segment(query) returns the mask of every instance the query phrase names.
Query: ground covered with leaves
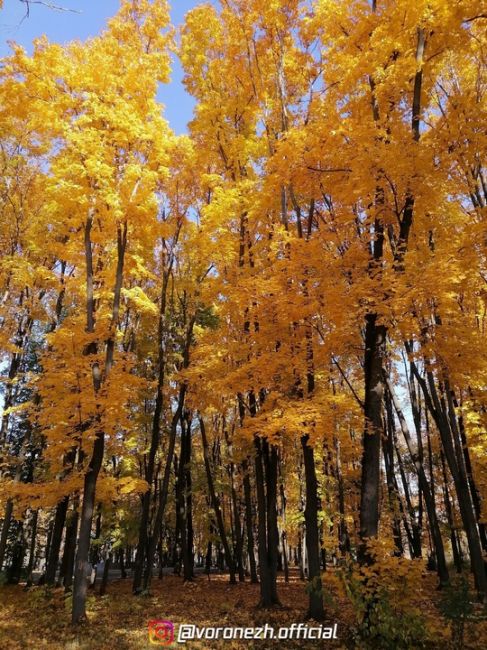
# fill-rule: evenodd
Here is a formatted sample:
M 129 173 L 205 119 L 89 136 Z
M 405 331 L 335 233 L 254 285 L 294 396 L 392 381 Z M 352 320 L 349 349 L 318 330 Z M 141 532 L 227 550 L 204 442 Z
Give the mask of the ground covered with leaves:
M 46 648 L 50 650 L 137 650 L 151 647 L 148 636 L 148 621 L 155 619 L 171 620 L 174 624 L 189 623 L 199 626 L 262 626 L 267 624 L 276 628 L 306 621 L 307 599 L 303 582 L 293 574 L 289 583 L 279 582 L 279 592 L 283 607 L 265 611 L 257 609 L 259 586 L 246 583 L 231 586 L 224 576 L 198 577 L 194 582 L 183 584 L 179 577 L 171 575 L 162 580 L 154 579 L 151 596 L 132 597 L 130 579 L 112 581 L 104 597 L 92 590 L 89 600 L 88 612 L 89 620 L 81 629 L 74 630 L 70 623 L 71 602 L 61 589 L 38 587 L 11 586 L 0 589 L 0 647 L 4 650 L 16 650 Z M 452 631 L 460 623 L 441 614 L 443 596 L 434 589 L 434 578 L 426 575 L 411 596 L 410 606 L 425 629 L 424 640 L 420 642 L 403 638 L 392 642 L 386 638 L 366 644 L 358 638 L 359 618 L 338 574 L 329 570 L 325 578 L 328 624 L 338 623 L 339 641 L 222 641 L 190 641 L 184 647 L 197 649 L 220 648 L 345 648 L 371 647 L 482 648 L 487 637 L 487 623 L 474 606 L 465 623 L 462 645 L 454 645 Z M 403 601 L 391 602 L 389 627 L 401 624 Z M 450 608 L 459 607 L 452 598 Z

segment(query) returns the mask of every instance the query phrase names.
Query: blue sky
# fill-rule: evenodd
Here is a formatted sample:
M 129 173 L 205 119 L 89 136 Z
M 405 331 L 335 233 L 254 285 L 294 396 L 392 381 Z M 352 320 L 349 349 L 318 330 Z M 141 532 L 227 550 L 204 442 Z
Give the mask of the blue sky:
M 16 41 L 31 52 L 33 39 L 44 34 L 53 42 L 63 43 L 76 39 L 83 40 L 98 33 L 104 26 L 108 18 L 116 13 L 120 0 L 48 0 L 53 4 L 81 12 L 55 11 L 44 6 L 31 4 L 29 17 L 25 17 L 27 7 L 19 0 L 4 0 L 4 9 L 0 11 L 0 57 L 9 53 L 8 40 Z M 186 126 L 192 115 L 193 101 L 185 92 L 182 83 L 183 73 L 177 59 L 173 63 L 172 82 L 167 86 L 160 87 L 159 98 L 166 108 L 164 114 L 177 134 L 186 132 Z M 173 24 L 180 25 L 186 12 L 201 3 L 201 0 L 173 0 L 171 12 Z

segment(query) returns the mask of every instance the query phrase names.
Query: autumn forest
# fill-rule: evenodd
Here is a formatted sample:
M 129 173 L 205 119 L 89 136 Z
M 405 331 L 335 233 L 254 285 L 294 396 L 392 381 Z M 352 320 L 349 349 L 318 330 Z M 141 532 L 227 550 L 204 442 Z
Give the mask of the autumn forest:
M 337 648 L 482 648 L 487 644 L 487 5 L 484 0 L 226 0 L 194 6 L 181 25 L 171 25 L 168 0 L 121 0 L 119 10 L 97 37 L 61 45 L 39 37 L 31 54 L 13 43 L 0 68 L 0 644 L 2 648 L 75 648 L 147 648 L 147 619 L 172 617 L 176 623 L 253 625 L 257 622 L 338 624 Z M 184 87 L 196 104 L 185 136 L 173 133 L 157 93 L 169 80 L 175 56 L 184 68 Z M 270 648 L 278 645 L 221 641 L 186 647 Z M 278 647 L 332 647 L 332 642 L 287 642 Z M 38 629 L 23 633 L 18 618 L 38 618 Z M 107 638 L 112 625 L 122 629 L 117 639 Z

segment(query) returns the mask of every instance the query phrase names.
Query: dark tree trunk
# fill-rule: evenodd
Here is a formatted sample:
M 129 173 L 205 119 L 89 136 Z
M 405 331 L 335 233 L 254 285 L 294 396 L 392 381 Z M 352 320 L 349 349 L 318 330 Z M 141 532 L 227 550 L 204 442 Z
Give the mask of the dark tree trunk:
M 426 477 L 423 464 L 417 453 L 413 448 L 411 436 L 405 419 L 396 396 L 388 379 L 386 378 L 387 385 L 390 396 L 395 408 L 404 438 L 406 442 L 409 452 L 418 476 L 419 485 L 425 499 L 433 545 L 436 556 L 438 574 L 441 586 L 447 584 L 449 580 L 449 576 L 444 551 L 443 542 L 436 512 L 435 500 Z
M 164 344 L 164 322 L 166 307 L 167 288 L 170 274 L 165 271 L 162 284 L 159 310 L 158 331 L 158 377 L 155 407 L 152 422 L 151 441 L 145 475 L 145 479 L 149 487 L 142 497 L 142 507 L 139 528 L 138 542 L 136 552 L 133 581 L 133 593 L 138 593 L 142 581 L 144 566 L 144 560 L 146 556 L 148 540 L 149 518 L 154 476 L 155 461 L 156 453 L 160 443 L 160 424 L 163 405 L 163 394 L 166 362 Z
M 90 547 L 90 540 L 94 508 L 95 504 L 97 479 L 103 462 L 104 454 L 104 432 L 98 429 L 94 442 L 92 455 L 84 479 L 83 499 L 80 520 L 78 547 L 75 564 L 75 573 L 72 606 L 72 622 L 75 626 L 86 619 L 87 572 Z M 112 321 L 112 331 L 106 345 L 105 368 L 105 380 L 108 376 L 113 364 L 115 344 L 115 332 L 118 322 L 123 276 L 124 261 L 127 242 L 127 223 L 117 226 L 117 266 L 113 296 Z M 85 238 L 86 288 L 86 312 L 87 322 L 86 331 L 92 335 L 95 331 L 95 309 L 94 286 L 93 257 L 91 235 L 94 213 L 90 211 L 85 226 Z M 102 375 L 100 366 L 98 361 L 94 360 L 91 365 L 94 394 L 98 395 L 102 382 Z M 87 346 L 86 354 L 91 356 L 96 354 L 97 350 L 96 341 Z
M 268 558 L 267 547 L 267 514 L 264 473 L 261 445 L 260 439 L 256 437 L 254 441 L 256 450 L 255 461 L 255 475 L 257 499 L 258 533 L 259 582 L 260 586 L 260 598 L 259 607 L 266 608 L 273 606 L 273 593 L 271 582 L 272 580 Z
M 240 510 L 235 487 L 235 467 L 233 461 L 231 461 L 229 470 L 230 476 L 232 509 L 235 534 L 233 547 L 234 551 L 233 555 L 239 578 L 239 582 L 245 582 L 245 576 L 243 562 L 243 536 L 241 524 Z M 230 449 L 231 447 L 227 434 L 225 434 L 227 444 Z
M 303 544 L 301 529 L 300 527 L 298 534 L 297 560 L 298 561 L 299 573 L 300 580 L 303 581 L 305 580 L 305 574 L 303 556 L 302 550 Z
M 443 488 L 445 508 L 448 523 L 450 531 L 450 536 L 452 548 L 452 552 L 455 566 L 457 573 L 462 573 L 462 561 L 459 543 L 457 537 L 454 525 L 453 512 L 448 489 L 448 481 L 444 456 L 443 450 L 442 449 L 440 454 L 441 460 L 443 480 Z
M 78 510 L 79 505 L 78 503 L 79 499 L 75 497 L 75 504 L 66 528 L 65 549 L 64 547 L 65 566 L 63 580 L 63 584 L 65 592 L 70 592 L 72 588 L 74 566 L 79 515 Z
M 23 532 L 23 523 L 18 521 L 17 532 L 12 549 L 12 556 L 11 563 L 7 571 L 7 584 L 17 584 L 20 582 L 25 551 L 25 542 Z
M 225 560 L 230 573 L 230 581 L 232 584 L 236 583 L 235 570 L 235 565 L 229 546 L 220 505 L 220 502 L 215 490 L 214 485 L 209 456 L 209 451 L 205 425 L 203 420 L 200 416 L 199 421 L 202 440 L 205 468 L 210 496 L 211 503 L 215 513 L 217 527 L 221 542 L 224 548 L 225 556 Z
M 158 576 L 159 580 L 163 580 L 163 572 L 164 562 L 163 553 L 162 542 L 160 539 L 158 546 L 157 553 L 158 551 L 159 563 L 159 571 Z
M 120 566 L 121 576 L 122 580 L 127 578 L 127 574 L 125 566 L 124 553 L 124 551 L 122 547 L 119 552 L 119 562 Z
M 475 584 L 480 597 L 484 601 L 487 597 L 487 578 L 482 553 L 481 544 L 464 464 L 464 459 L 460 441 L 456 436 L 458 432 L 450 428 L 455 422 L 454 413 L 448 413 L 445 404 L 439 397 L 432 371 L 427 371 L 428 384 L 420 374 L 414 362 L 411 366 L 422 389 L 426 405 L 434 420 L 440 433 L 442 445 L 454 484 L 461 516 L 468 542 L 472 572 L 474 574 Z
M 66 496 L 57 504 L 51 541 L 49 557 L 47 562 L 45 583 L 48 585 L 52 585 L 55 583 L 56 573 L 58 565 L 60 548 L 69 500 L 69 496 Z
M 286 531 L 283 530 L 281 533 L 281 542 L 282 548 L 283 564 L 284 578 L 286 583 L 290 582 L 289 581 L 289 568 L 288 549 Z
M 397 442 L 397 437 L 394 429 L 393 435 L 394 437 L 394 444 L 398 463 L 399 473 L 404 494 L 403 515 L 403 521 L 407 536 L 410 549 L 411 558 L 418 558 L 422 556 L 421 542 L 420 533 L 414 509 L 412 503 L 409 484 L 404 468 L 404 464 L 402 459 L 402 455 Z M 397 481 L 394 474 L 394 479 L 397 493 L 400 499 L 401 498 Z
M 323 604 L 323 596 L 321 576 L 319 528 L 318 523 L 318 511 L 319 507 L 318 496 L 318 486 L 317 482 L 313 448 L 309 444 L 309 439 L 306 435 L 301 438 L 304 462 L 306 491 L 306 504 L 304 513 L 306 529 L 306 544 L 308 561 L 309 617 L 316 620 L 323 620 L 325 615 Z
M 37 535 L 38 511 L 37 509 L 32 513 L 31 524 L 31 530 L 30 532 L 31 538 L 29 554 L 29 559 L 27 569 L 27 586 L 31 586 L 33 583 L 33 572 L 35 560 L 36 537 Z
M 160 537 L 162 524 L 167 501 L 169 487 L 169 483 L 176 439 L 177 427 L 183 413 L 185 399 L 187 386 L 184 382 L 180 384 L 177 406 L 171 422 L 166 461 L 160 493 L 152 533 L 148 541 L 147 548 L 147 561 L 143 579 L 143 592 L 149 589 L 152 577 L 152 569 L 154 562 L 158 541 Z M 193 315 L 189 322 L 187 327 L 183 355 L 183 361 L 182 365 L 183 369 L 188 368 L 190 360 L 190 349 L 196 315 Z M 140 586 L 134 584 L 134 593 L 140 593 Z
M 392 524 L 392 528 L 395 550 L 394 555 L 401 558 L 404 554 L 404 549 L 402 540 L 399 511 L 399 498 L 395 491 L 394 470 L 394 448 L 389 422 L 386 431 L 387 436 L 382 440 L 382 445 L 388 493 L 389 507 L 393 519 Z
M 264 456 L 267 495 L 267 553 L 270 572 L 272 600 L 274 604 L 281 605 L 277 593 L 277 570 L 279 546 L 279 536 L 277 516 L 277 486 L 278 456 L 277 449 L 274 445 L 270 445 L 266 439 L 262 441 Z
M 250 469 L 247 460 L 245 460 L 242 465 L 243 471 L 243 481 L 245 505 L 245 518 L 247 538 L 247 550 L 249 561 L 251 584 L 257 584 L 258 580 L 254 548 L 253 520 L 252 511 L 252 503 L 250 477 L 249 474 Z
M 461 437 L 461 442 L 464 455 L 464 462 L 474 508 L 478 524 L 479 536 L 484 554 L 487 554 L 487 534 L 485 525 L 482 521 L 482 507 L 480 494 L 474 479 L 469 449 L 466 437 L 464 424 L 462 415 L 458 419 L 458 426 Z
M 193 534 L 191 513 L 188 508 L 191 504 L 190 496 L 191 482 L 191 472 L 190 468 L 191 456 L 191 435 L 189 418 L 181 417 L 181 453 L 178 477 L 178 491 L 177 498 L 178 508 L 181 518 L 181 543 L 183 570 L 183 576 L 185 581 L 192 581 L 194 576 L 193 573 Z
M 112 554 L 108 553 L 105 559 L 104 570 L 103 569 L 102 579 L 100 587 L 99 592 L 101 596 L 105 594 L 108 582 L 109 572 L 111 566 L 112 560 Z
M 344 483 L 341 466 L 340 442 L 338 436 L 335 436 L 334 443 L 336 454 L 336 461 L 335 465 L 336 469 L 336 476 L 338 488 L 338 498 L 339 514 L 340 518 L 338 534 L 339 538 L 339 549 L 342 556 L 344 556 L 350 553 L 350 540 L 345 517 L 345 496 Z
M 385 348 L 386 329 L 384 325 L 377 324 L 377 314 L 372 313 L 366 316 L 364 369 L 365 391 L 364 409 L 365 425 L 363 440 L 360 515 L 360 538 L 359 559 L 361 563 L 368 563 L 372 561 L 367 550 L 367 542 L 377 537 L 379 518 L 380 455 L 382 427 L 382 401 L 384 389 L 382 372 Z M 381 251 L 377 258 L 382 258 L 382 244 Z M 380 238 L 383 238 L 382 229 L 380 229 Z
M 289 562 L 288 549 L 286 529 L 286 508 L 287 502 L 283 482 L 280 483 L 281 509 L 283 523 L 283 528 L 281 532 L 282 561 L 285 580 L 286 583 L 289 582 Z
M 8 499 L 6 504 L 2 527 L 2 530 L 0 538 L 0 572 L 2 569 L 5 557 L 5 554 L 10 527 L 13 511 L 13 499 Z
M 104 435 L 101 431 L 96 437 L 91 461 L 84 481 L 83 500 L 81 513 L 77 555 L 76 556 L 73 597 L 72 621 L 75 626 L 86 619 L 86 607 L 88 564 L 91 532 L 95 500 L 97 478 L 103 461 L 104 451 Z

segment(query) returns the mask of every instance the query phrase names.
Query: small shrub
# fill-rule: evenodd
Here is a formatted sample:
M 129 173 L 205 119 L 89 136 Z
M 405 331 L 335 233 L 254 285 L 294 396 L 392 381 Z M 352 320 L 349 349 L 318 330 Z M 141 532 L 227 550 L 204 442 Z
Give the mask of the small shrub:
M 389 555 L 384 548 L 370 548 L 370 556 L 374 559 L 370 565 L 360 567 L 354 564 L 349 565 L 340 575 L 355 613 L 356 623 L 354 634 L 357 647 L 391 650 L 400 650 L 417 649 L 425 647 L 431 639 L 428 617 L 414 602 L 413 598 L 417 596 L 421 588 L 422 577 L 425 570 L 424 563 L 419 560 L 410 560 Z
M 447 587 L 443 591 L 439 606 L 442 614 L 450 623 L 452 643 L 455 650 L 461 650 L 464 646 L 464 639 L 465 623 L 473 613 L 472 596 L 470 592 L 468 582 L 466 578 L 463 576 L 454 581 Z

